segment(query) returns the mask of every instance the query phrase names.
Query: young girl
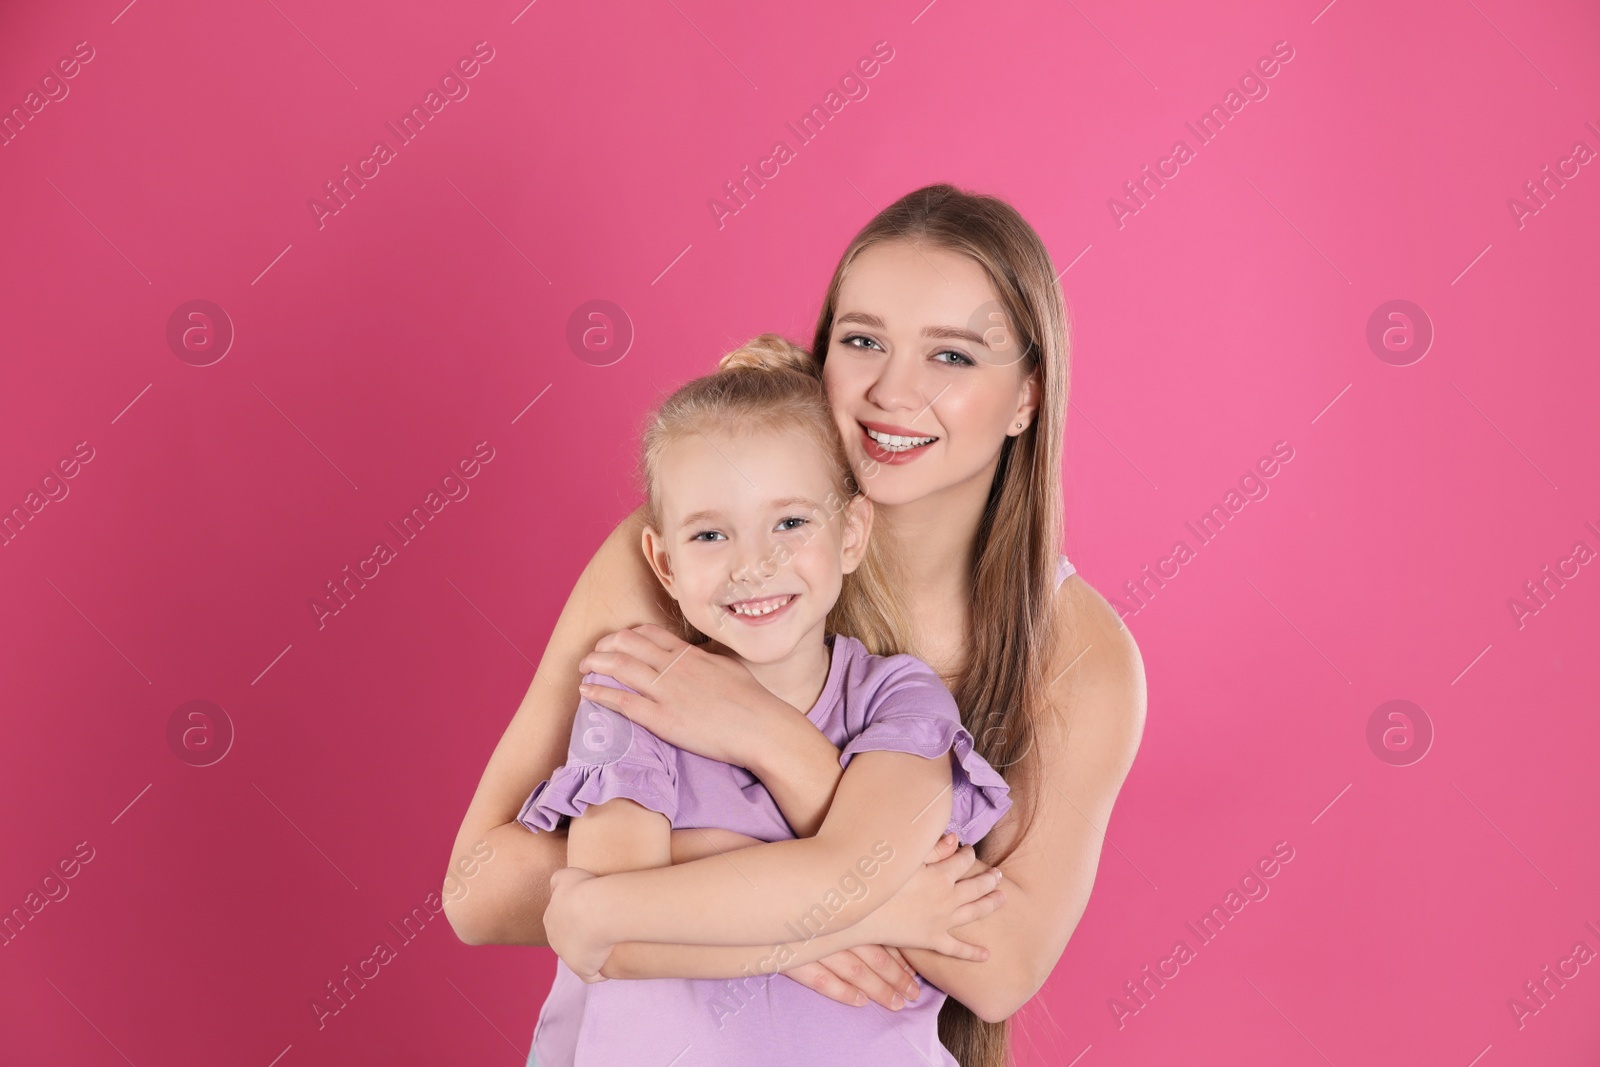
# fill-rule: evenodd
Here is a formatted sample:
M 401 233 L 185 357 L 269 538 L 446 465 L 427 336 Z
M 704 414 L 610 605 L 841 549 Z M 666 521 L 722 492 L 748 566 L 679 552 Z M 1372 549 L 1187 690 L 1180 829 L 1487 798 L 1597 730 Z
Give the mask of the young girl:
M 532 793 L 517 820 L 536 833 L 568 826 L 568 868 L 556 874 L 544 924 L 562 961 L 536 1030 L 531 1062 L 583 1066 L 625 1064 L 956 1064 L 937 1036 L 944 994 L 931 986 L 897 1013 L 846 1006 L 819 996 L 778 973 L 857 944 L 927 947 L 971 961 L 986 954 L 948 932 L 1000 907 L 999 874 L 959 884 L 960 901 L 939 930 L 927 931 L 926 909 L 889 904 L 944 833 L 974 843 L 1011 807 L 1005 780 L 975 752 L 953 698 L 929 666 L 906 654 L 874 654 L 847 629 L 881 642 L 893 629 L 894 603 L 883 580 L 887 564 L 870 549 L 871 503 L 859 493 L 823 389 L 805 351 L 766 334 L 725 358 L 718 373 L 689 383 L 662 404 L 644 435 L 643 462 L 649 520 L 642 546 L 651 567 L 677 605 L 686 639 L 709 638 L 708 650 L 738 658 L 762 684 L 839 746 L 845 774 L 816 836 L 797 839 L 768 790 L 747 770 L 678 749 L 585 696 L 573 721 L 568 762 Z M 699 977 L 624 980 L 629 967 L 607 958 L 622 941 L 729 946 L 702 958 Z M 671 866 L 670 832 L 686 828 L 718 829 L 788 846 L 709 856 L 678 866 L 671 888 L 653 882 L 651 869 Z M 735 893 L 693 880 L 692 869 L 731 863 L 744 874 Z M 585 685 L 633 691 L 606 675 L 588 674 Z

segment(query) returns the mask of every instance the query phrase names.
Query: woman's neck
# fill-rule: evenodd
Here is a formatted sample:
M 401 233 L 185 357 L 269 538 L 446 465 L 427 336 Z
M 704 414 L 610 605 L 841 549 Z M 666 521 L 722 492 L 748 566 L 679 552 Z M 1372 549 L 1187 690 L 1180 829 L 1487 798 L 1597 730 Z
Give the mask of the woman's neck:
M 900 596 L 916 625 L 931 621 L 933 633 L 951 632 L 958 623 L 964 624 L 979 526 L 993 477 L 997 461 L 960 483 L 913 501 L 891 505 L 876 505 L 873 537 L 885 537 L 901 581 Z

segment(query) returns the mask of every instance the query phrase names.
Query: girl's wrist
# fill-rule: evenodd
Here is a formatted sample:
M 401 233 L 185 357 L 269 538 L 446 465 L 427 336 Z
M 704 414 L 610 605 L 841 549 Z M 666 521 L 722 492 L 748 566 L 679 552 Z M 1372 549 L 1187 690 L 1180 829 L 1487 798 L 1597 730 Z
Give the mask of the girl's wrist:
M 578 939 L 590 949 L 608 951 L 621 940 L 609 919 L 623 913 L 620 909 L 607 906 L 605 901 L 612 886 L 610 875 L 592 878 L 574 887 L 573 907 L 569 913 Z

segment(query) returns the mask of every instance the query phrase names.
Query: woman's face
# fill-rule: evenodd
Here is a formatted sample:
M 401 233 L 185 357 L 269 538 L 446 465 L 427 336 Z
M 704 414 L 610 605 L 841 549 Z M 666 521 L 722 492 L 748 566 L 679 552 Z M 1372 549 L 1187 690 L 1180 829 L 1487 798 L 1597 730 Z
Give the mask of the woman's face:
M 986 492 L 1005 437 L 1019 434 L 1033 419 L 1039 399 L 1036 376 L 1025 370 L 1022 353 L 984 268 L 968 257 L 925 243 L 896 240 L 874 245 L 858 255 L 842 281 L 822 376 L 859 483 L 875 503 L 891 505 L 916 501 L 980 479 Z

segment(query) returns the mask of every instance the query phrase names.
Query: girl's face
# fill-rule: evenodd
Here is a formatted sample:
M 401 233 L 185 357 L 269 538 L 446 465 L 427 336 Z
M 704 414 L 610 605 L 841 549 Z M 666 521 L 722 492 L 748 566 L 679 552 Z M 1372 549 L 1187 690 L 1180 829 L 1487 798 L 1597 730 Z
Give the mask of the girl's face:
M 778 662 L 810 640 L 821 641 L 828 613 L 840 595 L 843 576 L 859 566 L 871 528 L 871 504 L 859 496 L 846 505 L 835 488 L 828 461 L 813 441 L 797 431 L 758 430 L 748 433 L 695 433 L 672 442 L 659 458 L 659 529 L 646 527 L 643 548 L 655 572 L 691 624 L 750 663 Z
M 1037 375 L 1025 372 L 1021 349 L 983 267 L 966 256 L 927 244 L 898 240 L 876 244 L 859 254 L 842 281 L 822 376 L 856 475 L 865 492 L 879 505 L 919 500 L 979 478 L 987 487 L 1005 437 L 1018 434 L 1032 421 L 1040 398 Z

